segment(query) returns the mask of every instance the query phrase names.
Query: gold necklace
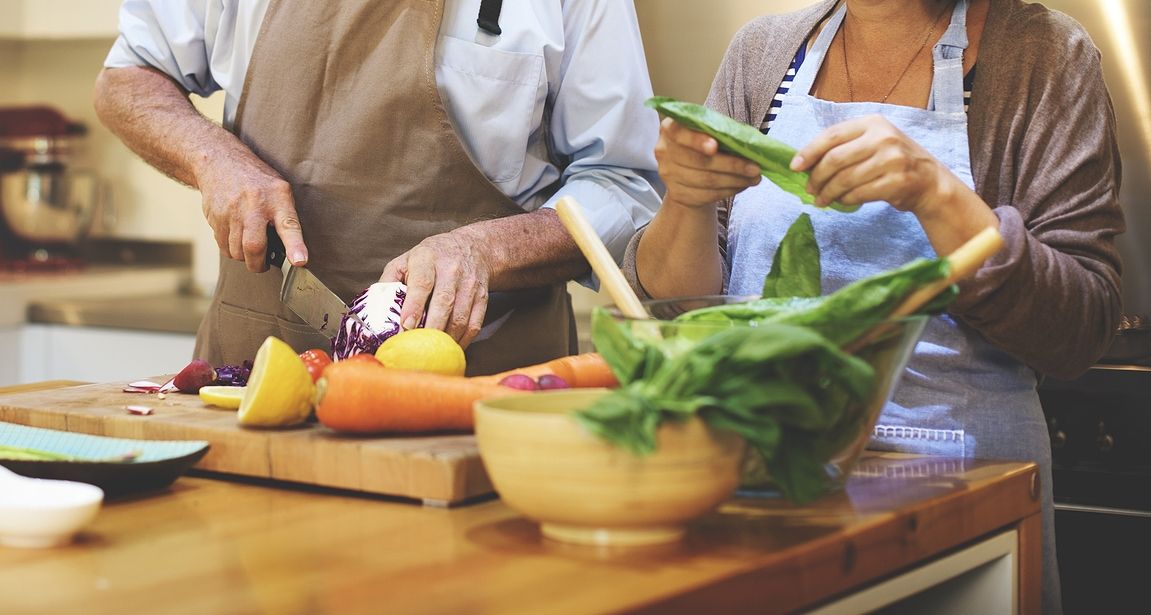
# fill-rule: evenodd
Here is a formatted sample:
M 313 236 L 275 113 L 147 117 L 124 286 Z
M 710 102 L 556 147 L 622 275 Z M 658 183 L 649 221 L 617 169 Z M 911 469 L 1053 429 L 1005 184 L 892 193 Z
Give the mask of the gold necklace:
M 920 45 L 886 95 L 881 99 L 880 104 L 885 103 L 905 76 L 932 37 L 940 20 L 946 12 L 949 7 L 945 6 L 932 22 Z M 845 15 L 841 35 L 841 46 L 845 75 L 848 87 L 850 102 L 855 102 L 854 90 L 849 68 L 846 45 L 847 27 L 847 20 Z

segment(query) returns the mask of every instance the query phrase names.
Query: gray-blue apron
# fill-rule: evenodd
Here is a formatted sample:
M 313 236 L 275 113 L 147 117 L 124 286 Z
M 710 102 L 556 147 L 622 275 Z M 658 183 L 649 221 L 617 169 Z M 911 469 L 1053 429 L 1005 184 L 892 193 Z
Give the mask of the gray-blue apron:
M 1044 515 L 1044 601 L 1047 612 L 1058 612 L 1059 592 L 1054 546 L 1049 437 L 1037 393 L 1035 372 L 985 340 L 977 331 L 946 313 L 930 320 L 895 393 L 880 418 L 870 445 L 871 449 L 961 457 L 975 457 L 1036 461 L 1041 467 Z M 775 249 L 791 222 L 802 212 L 810 213 L 821 252 L 823 293 L 832 292 L 853 281 L 898 266 L 916 258 L 937 256 L 913 214 L 897 210 L 885 202 L 870 202 L 851 215 L 808 207 L 766 180 L 736 196 L 729 221 L 727 236 L 731 269 L 727 292 L 736 295 L 759 295 Z M 967 0 L 958 1 L 947 30 L 933 49 L 934 76 L 927 110 L 872 102 L 834 103 L 810 96 L 812 85 L 847 10 L 841 6 L 815 40 L 794 80 L 771 127 L 771 136 L 799 148 L 828 127 L 861 116 L 880 114 L 937 158 L 967 185 L 973 188 L 963 87 L 963 53 L 968 44 L 966 29 Z

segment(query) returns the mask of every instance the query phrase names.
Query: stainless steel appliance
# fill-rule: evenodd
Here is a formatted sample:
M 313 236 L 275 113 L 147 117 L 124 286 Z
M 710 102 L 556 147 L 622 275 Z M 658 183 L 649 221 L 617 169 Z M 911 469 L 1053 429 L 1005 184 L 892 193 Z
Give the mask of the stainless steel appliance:
M 1066 613 L 1146 613 L 1145 583 L 1151 578 L 1151 367 L 1127 365 L 1099 365 L 1074 382 L 1044 381 L 1039 390 L 1052 438 L 1056 536 Z
M 55 269 L 80 265 L 75 250 L 77 243 L 85 237 L 104 193 L 102 182 L 92 173 L 72 168 L 72 157 L 86 131 L 83 125 L 71 121 L 49 107 L 25 107 L 0 108 L 0 265 L 9 269 Z
M 1151 366 L 1151 241 L 1151 4 L 1143 0 L 1043 0 L 1047 7 L 1067 13 L 1087 29 L 1102 54 L 1104 74 L 1115 107 L 1123 169 L 1121 199 L 1129 230 L 1118 239 L 1124 262 L 1124 322 L 1104 360 L 1073 382 L 1043 381 L 1040 392 L 1052 437 L 1057 540 L 1067 613 L 1108 613 L 1147 612 L 1145 583 L 1151 578 Z

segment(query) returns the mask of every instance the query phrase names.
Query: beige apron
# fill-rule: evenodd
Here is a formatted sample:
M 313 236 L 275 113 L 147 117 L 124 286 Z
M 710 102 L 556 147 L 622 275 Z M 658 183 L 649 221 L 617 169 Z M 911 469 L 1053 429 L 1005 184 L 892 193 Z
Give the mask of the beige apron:
M 523 213 L 522 209 L 492 184 L 472 162 L 453 128 L 437 91 L 434 59 L 444 0 L 345 0 L 330 2 L 270 1 L 250 63 L 234 129 L 239 138 L 290 183 L 309 252 L 309 268 L 347 303 L 378 278 L 387 262 L 429 237 L 476 221 Z M 299 352 L 312 347 L 329 348 L 330 341 L 310 328 L 278 301 L 281 272 L 249 273 L 242 262 L 222 257 L 215 297 L 198 335 L 196 355 L 216 365 L 249 361 L 267 335 L 279 336 Z M 490 338 L 472 344 L 467 350 L 468 374 L 485 374 L 539 362 L 575 352 L 576 340 L 570 302 L 564 283 L 530 292 L 493 295 L 488 322 L 501 318 L 500 304 L 512 303 L 511 313 Z

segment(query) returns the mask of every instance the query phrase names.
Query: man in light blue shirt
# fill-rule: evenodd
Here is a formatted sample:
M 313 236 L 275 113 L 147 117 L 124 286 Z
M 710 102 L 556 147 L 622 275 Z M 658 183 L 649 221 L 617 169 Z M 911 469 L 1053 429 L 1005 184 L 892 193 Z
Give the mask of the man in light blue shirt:
M 264 272 L 265 228 L 275 226 L 294 265 L 306 264 L 346 300 L 375 279 L 405 281 L 409 292 L 401 319 L 410 328 L 426 315 L 428 326 L 445 329 L 465 346 L 478 339 L 487 311 L 489 293 L 552 286 L 587 273 L 587 266 L 552 209 L 559 197 L 574 196 L 617 260 L 634 232 L 648 221 L 659 204 L 661 188 L 653 155 L 659 118 L 642 104 L 651 91 L 633 5 L 615 0 L 450 0 L 377 4 L 363 0 L 296 4 L 271 0 L 125 1 L 120 14 L 121 31 L 96 86 L 96 106 L 101 119 L 144 159 L 172 177 L 202 191 L 205 214 L 222 252 L 222 281 L 217 293 L 218 310 L 255 312 L 254 323 L 287 317 L 265 298 L 246 296 L 257 278 L 245 278 L 235 267 L 242 261 L 248 272 Z M 230 350 L 219 341 L 252 324 L 212 324 L 221 329 L 211 336 L 202 328 L 197 354 L 219 360 L 239 360 L 251 341 Z M 222 89 L 226 94 L 224 128 L 209 122 L 191 107 L 187 93 L 207 95 Z M 295 323 L 276 322 L 259 330 L 292 338 Z M 441 138 L 448 129 L 459 148 Z

